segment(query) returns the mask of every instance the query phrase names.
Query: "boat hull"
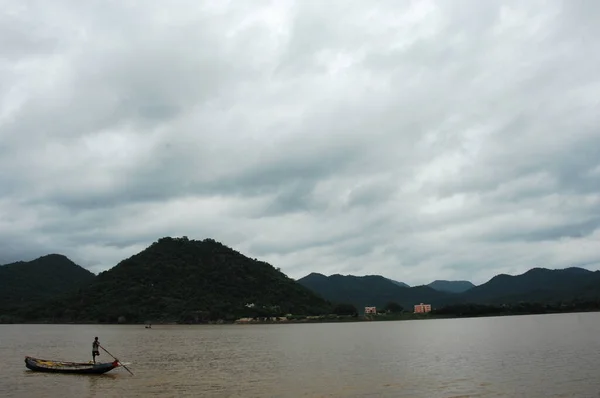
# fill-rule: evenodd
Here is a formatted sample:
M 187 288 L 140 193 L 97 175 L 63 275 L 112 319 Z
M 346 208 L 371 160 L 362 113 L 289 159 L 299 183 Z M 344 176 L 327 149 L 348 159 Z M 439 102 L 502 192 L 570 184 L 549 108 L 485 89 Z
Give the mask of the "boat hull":
M 27 356 L 25 359 L 25 364 L 28 369 L 39 372 L 75 374 L 86 374 L 97 375 L 106 373 L 119 366 L 119 362 L 115 361 L 108 363 L 82 363 L 58 361 L 47 360 L 39 359 Z

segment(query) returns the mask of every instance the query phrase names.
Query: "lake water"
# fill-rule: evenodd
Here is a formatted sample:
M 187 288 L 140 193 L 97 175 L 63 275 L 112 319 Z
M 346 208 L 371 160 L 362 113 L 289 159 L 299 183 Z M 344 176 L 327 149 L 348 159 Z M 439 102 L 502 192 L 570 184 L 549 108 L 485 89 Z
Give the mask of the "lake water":
M 600 313 L 586 313 L 509 317 L 387 322 L 340 323 L 334 324 L 165 326 L 155 325 L 149 330 L 143 326 L 89 325 L 0 325 L 0 397 L 174 397 L 191 396 L 214 397 L 452 397 L 600 397 Z M 24 356 L 73 361 L 90 361 L 93 336 L 98 336 L 103 346 L 125 363 L 131 363 L 132 376 L 122 367 L 101 376 L 47 374 L 28 371 L 24 365 Z M 102 351 L 101 360 L 110 360 L 109 356 Z

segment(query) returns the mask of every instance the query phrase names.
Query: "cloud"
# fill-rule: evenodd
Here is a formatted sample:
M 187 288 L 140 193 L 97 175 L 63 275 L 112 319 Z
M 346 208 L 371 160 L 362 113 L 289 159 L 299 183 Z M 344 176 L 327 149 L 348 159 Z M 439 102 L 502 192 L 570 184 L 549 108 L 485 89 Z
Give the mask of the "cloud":
M 600 217 L 600 117 L 598 113 L 600 52 L 597 43 L 599 7 L 589 2 L 505 2 L 501 4 L 475 1 L 398 3 L 264 1 L 247 3 L 176 1 L 167 9 L 158 1 L 125 4 L 63 1 L 49 3 L 30 1 L 8 6 L 0 21 L 0 254 L 0 263 L 31 259 L 50 252 L 62 253 L 95 272 L 106 269 L 164 236 L 212 237 L 248 255 L 269 261 L 294 278 L 310 272 L 380 274 L 415 285 L 437 279 L 468 279 L 480 284 L 499 272 L 520 273 L 534 266 L 561 267 L 584 264 L 591 269 L 600 269 Z

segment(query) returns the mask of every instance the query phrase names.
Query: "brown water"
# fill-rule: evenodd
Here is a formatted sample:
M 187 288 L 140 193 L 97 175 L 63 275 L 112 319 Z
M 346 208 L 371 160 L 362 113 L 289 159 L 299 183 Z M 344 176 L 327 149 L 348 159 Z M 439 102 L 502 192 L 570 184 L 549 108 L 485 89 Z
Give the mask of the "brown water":
M 166 326 L 155 325 L 149 330 L 143 326 L 57 325 L 0 325 L 0 397 L 174 397 L 191 396 L 214 397 L 422 397 L 600 397 L 600 313 L 491 318 L 337 324 L 282 325 Z M 91 347 L 94 336 L 98 336 L 103 346 L 128 365 L 136 376 L 130 376 L 122 367 L 102 376 L 46 374 L 29 371 L 24 367 L 24 355 L 72 361 L 87 361 L 91 359 Z M 102 352 L 101 360 L 111 359 Z

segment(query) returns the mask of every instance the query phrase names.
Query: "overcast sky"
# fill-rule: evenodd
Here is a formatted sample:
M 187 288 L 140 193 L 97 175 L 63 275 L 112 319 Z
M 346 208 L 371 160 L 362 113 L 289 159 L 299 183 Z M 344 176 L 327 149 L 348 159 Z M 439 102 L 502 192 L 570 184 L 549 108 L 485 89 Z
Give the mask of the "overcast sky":
M 434 279 L 468 279 L 480 284 L 498 273 L 518 274 L 536 266 L 559 268 L 575 265 L 600 269 L 600 3 L 596 1 L 331 1 L 132 1 L 0 0 L 0 263 L 32 259 L 47 253 L 62 253 L 95 273 L 109 268 L 164 236 L 211 237 L 249 256 L 270 262 L 295 279 L 310 273 L 379 274 L 411 284 L 427 283 Z

